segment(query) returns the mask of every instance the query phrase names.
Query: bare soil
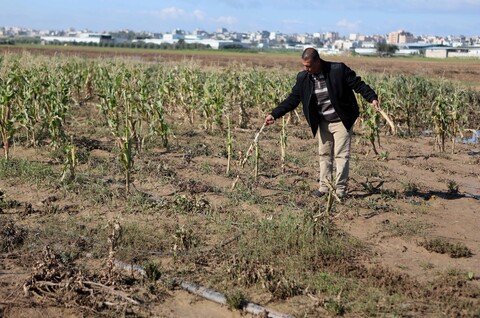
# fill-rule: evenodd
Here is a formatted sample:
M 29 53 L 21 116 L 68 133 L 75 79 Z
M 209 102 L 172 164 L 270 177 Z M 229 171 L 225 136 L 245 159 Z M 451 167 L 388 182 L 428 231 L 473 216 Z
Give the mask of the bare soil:
M 452 154 L 433 151 L 433 136 L 404 139 L 382 133 L 380 150 L 387 155 L 382 160 L 374 155 L 356 127 L 357 134 L 354 138 L 349 197 L 343 204 L 336 204 L 334 223 L 365 243 L 371 252 L 364 261 L 367 267 L 379 266 L 426 284 L 439 275 L 452 271 L 472 274 L 468 284 L 480 289 L 480 149 L 478 145 L 458 144 Z M 103 289 L 88 288 L 105 304 L 114 303 L 109 310 L 92 310 L 92 303 L 84 303 L 65 292 L 58 306 L 54 299 L 59 296 L 57 286 L 43 286 L 44 293 L 37 296 L 24 294 L 24 285 L 39 268 L 40 253 L 32 254 L 24 251 L 41 251 L 46 246 L 56 247 L 55 233 L 45 237 L 39 229 L 52 222 L 52 228 L 68 231 L 80 226 L 91 228 L 92 234 L 105 233 L 102 247 L 88 243 L 75 263 L 85 271 L 74 276 L 84 282 L 105 271 L 106 245 L 110 222 L 118 216 L 123 224 L 142 220 L 158 227 L 159 232 L 189 222 L 205 231 L 204 242 L 213 247 L 231 237 L 231 233 L 220 235 L 209 234 L 209 222 L 182 216 L 134 213 L 122 199 L 107 204 L 77 195 L 60 187 L 14 178 L 2 178 L 0 188 L 11 204 L 0 209 L 1 227 L 11 221 L 19 228 L 28 228 L 30 247 L 6 249 L 0 255 L 0 317 L 90 317 L 99 316 L 212 317 L 250 317 L 177 289 L 156 285 L 154 293 L 124 282 L 129 275 L 118 270 L 117 289 L 144 301 L 141 307 L 129 306 L 124 297 L 111 295 Z M 225 176 L 226 159 L 217 153 L 222 152 L 223 137 L 218 134 L 207 134 L 199 128 L 178 123 L 177 146 L 171 151 L 154 147 L 147 156 L 137 158 L 136 164 L 143 169 L 151 169 L 151 173 L 134 175 L 134 187 L 157 199 L 170 198 L 174 195 L 196 195 L 206 199 L 218 212 L 229 203 L 228 193 L 235 176 Z M 284 191 L 271 186 L 284 179 L 291 183 L 303 181 L 313 190 L 317 183 L 316 140 L 311 138 L 305 121 L 290 129 L 288 153 L 299 160 L 289 162 L 285 173 L 279 173 L 278 126 L 268 128 L 260 140 L 265 157 L 256 192 L 262 197 L 288 199 Z M 235 61 L 249 66 L 276 67 L 280 65 L 290 70 L 299 69 L 298 57 L 254 54 L 224 54 L 165 52 L 135 53 L 117 50 L 102 52 L 95 50 L 58 51 L 50 49 L 29 49 L 34 54 L 68 54 L 99 58 L 117 56 L 164 62 L 194 61 L 205 66 L 225 66 Z M 353 68 L 370 72 L 395 72 L 433 76 L 473 83 L 480 88 L 480 67 L 478 62 L 462 61 L 425 61 L 408 59 L 340 57 Z M 332 315 L 318 306 L 318 300 L 305 296 L 293 297 L 283 301 L 270 298 L 265 291 L 254 289 L 249 296 L 251 300 L 281 312 L 296 316 L 314 312 L 309 316 Z M 201 284 L 209 285 L 209 274 L 217 264 L 211 260 L 195 260 L 199 263 L 179 262 L 173 256 L 158 257 L 167 274 L 184 271 Z M 448 255 L 428 251 L 420 244 L 430 238 L 443 238 L 453 243 L 462 243 L 472 251 L 471 257 L 452 258 Z M 92 162 L 115 161 L 111 143 L 80 129 L 77 136 L 90 138 L 97 146 L 87 150 Z M 62 167 L 42 150 L 18 146 L 13 149 L 12 157 Z M 262 119 L 251 121 L 250 129 L 234 131 L 238 151 L 245 151 Z M 237 211 L 260 219 L 272 217 L 253 203 L 245 202 Z M 108 187 L 122 189 L 121 175 L 105 181 Z M 120 254 L 125 262 L 138 263 L 143 256 Z M 176 180 L 168 182 L 159 180 L 169 172 L 174 171 Z M 447 184 L 458 184 L 458 193 L 451 192 Z M 79 171 L 88 174 L 89 164 L 84 162 Z M 409 316 L 424 317 L 426 312 L 413 311 Z M 95 248 L 104 257 L 90 255 Z M 438 288 L 438 292 L 449 294 L 452 290 Z M 79 244 L 78 238 L 72 237 L 71 245 Z M 136 274 L 131 273 L 137 282 L 143 279 Z M 248 178 L 250 167 L 241 172 Z M 480 306 L 478 297 L 469 300 Z M 17 51 L 17 48 L 0 48 L 0 50 Z M 196 150 L 193 155 L 184 149 Z M 308 197 L 309 203 L 318 199 Z M 397 193 L 390 197 L 384 193 Z M 39 240 L 30 239 L 37 234 Z

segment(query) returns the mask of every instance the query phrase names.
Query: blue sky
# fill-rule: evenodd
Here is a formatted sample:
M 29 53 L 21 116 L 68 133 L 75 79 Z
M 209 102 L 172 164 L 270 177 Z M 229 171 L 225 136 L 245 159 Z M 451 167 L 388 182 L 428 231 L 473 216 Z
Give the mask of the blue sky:
M 408 31 L 416 35 L 460 35 L 470 36 L 480 34 L 480 0 L 404 0 L 400 1 L 386 0 L 218 0 L 93 0 L 71 1 L 67 0 L 0 0 L 0 26 L 16 26 L 39 29 L 65 29 L 71 27 L 79 30 L 86 29 L 99 32 L 126 29 L 137 31 L 168 32 L 175 28 L 191 31 L 200 28 L 211 32 L 222 26 L 231 31 L 256 31 L 261 30 L 278 31 L 286 33 L 307 33 L 337 31 L 343 36 L 351 33 L 372 34 L 384 34 L 401 29 Z

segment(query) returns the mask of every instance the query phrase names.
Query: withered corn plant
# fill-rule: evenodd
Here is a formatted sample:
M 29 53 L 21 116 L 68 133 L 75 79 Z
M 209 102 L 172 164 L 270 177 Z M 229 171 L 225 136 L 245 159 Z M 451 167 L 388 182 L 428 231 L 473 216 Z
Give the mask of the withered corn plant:
M 282 128 L 280 137 L 281 153 L 281 163 L 282 173 L 284 173 L 286 168 L 286 155 L 287 143 L 287 139 L 286 122 L 285 117 L 282 117 Z
M 82 119 L 72 117 L 72 107 L 84 107 L 88 102 L 97 106 L 118 147 L 119 161 L 124 169 L 127 192 L 134 167 L 134 157 L 140 154 L 145 140 L 155 141 L 156 136 L 165 148 L 174 133 L 175 124 L 187 124 L 193 127 L 201 127 L 210 133 L 227 127 L 227 174 L 230 169 L 232 142 L 232 130 L 237 127 L 248 128 L 251 118 L 262 118 L 288 94 L 295 79 L 295 71 L 285 77 L 284 70 L 255 68 L 232 64 L 227 68 L 216 67 L 202 68 L 196 65 L 157 63 L 116 59 L 96 60 L 62 56 L 46 57 L 23 54 L 19 55 L 5 54 L 0 57 L 0 127 L 5 159 L 9 156 L 10 148 L 13 143 L 24 143 L 28 146 L 44 146 L 47 139 L 50 148 L 64 150 L 65 158 L 65 171 L 75 174 L 75 147 L 70 136 L 70 124 Z M 444 152 L 446 142 L 451 140 L 453 151 L 456 138 L 466 129 L 472 129 L 480 126 L 480 93 L 455 85 L 448 81 L 428 79 L 421 76 L 393 75 L 373 75 L 365 74 L 364 79 L 378 92 L 384 111 L 391 117 L 402 136 L 413 137 L 426 130 L 435 131 L 438 148 Z M 375 141 L 379 139 L 379 133 L 385 123 L 373 107 L 358 97 L 361 113 L 362 130 L 376 151 Z M 286 122 L 282 124 L 281 151 L 283 167 L 286 159 Z M 249 156 L 257 148 L 253 143 Z
M 105 67 L 100 70 L 100 75 L 96 87 L 99 93 L 100 101 L 97 105 L 102 112 L 113 136 L 115 137 L 119 150 L 119 160 L 124 168 L 125 182 L 125 189 L 127 196 L 130 191 L 131 174 L 134 162 L 134 154 L 132 144 L 136 137 L 136 131 L 138 119 L 135 110 L 135 105 L 132 104 L 132 95 L 134 91 L 131 86 L 132 74 L 126 65 L 122 65 L 122 67 L 115 68 L 116 73 L 110 74 L 110 68 Z
M 1 134 L 5 160 L 9 160 L 10 143 L 15 131 L 14 122 L 15 122 L 13 106 L 14 90 L 13 83 L 14 85 L 14 78 L 9 78 L 6 80 L 0 80 L 0 122 Z
M 231 160 L 232 156 L 231 157 L 232 149 L 232 140 L 231 127 L 231 123 L 230 114 L 228 113 L 226 114 L 227 126 L 227 138 L 226 142 L 227 156 L 227 165 L 226 174 L 229 175 L 230 173 Z

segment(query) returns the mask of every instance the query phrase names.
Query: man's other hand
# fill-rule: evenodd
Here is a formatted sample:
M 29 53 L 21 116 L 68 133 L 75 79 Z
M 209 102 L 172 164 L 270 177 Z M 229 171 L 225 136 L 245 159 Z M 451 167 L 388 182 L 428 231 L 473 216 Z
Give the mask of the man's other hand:
M 374 100 L 373 99 L 372 104 L 375 108 L 378 112 L 379 111 L 381 110 L 381 106 L 379 101 L 378 100 Z
M 266 116 L 265 121 L 265 125 L 267 126 L 273 124 L 274 124 L 275 120 L 275 118 L 270 114 Z

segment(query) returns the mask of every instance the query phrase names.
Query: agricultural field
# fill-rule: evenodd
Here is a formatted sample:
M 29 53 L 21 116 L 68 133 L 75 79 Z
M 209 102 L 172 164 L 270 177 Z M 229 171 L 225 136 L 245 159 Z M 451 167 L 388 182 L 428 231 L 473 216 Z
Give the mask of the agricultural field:
M 313 138 L 300 109 L 264 128 L 264 116 L 287 95 L 301 66 L 298 55 L 110 50 L 17 48 L 3 47 L 0 56 L 0 120 L 2 155 L 0 166 L 0 317 L 254 317 L 243 311 L 255 303 L 268 310 L 263 317 L 480 317 L 480 149 L 477 142 L 480 125 L 480 69 L 478 61 L 332 57 L 352 67 L 376 90 L 393 126 L 358 97 L 362 113 L 354 128 L 348 199 L 339 201 L 332 195 L 319 199 L 311 195 L 318 183 L 317 139 Z M 195 284 L 223 294 L 224 306 L 189 293 L 184 289 Z

